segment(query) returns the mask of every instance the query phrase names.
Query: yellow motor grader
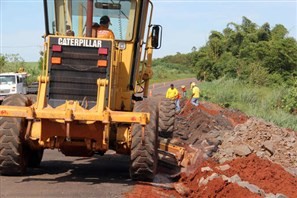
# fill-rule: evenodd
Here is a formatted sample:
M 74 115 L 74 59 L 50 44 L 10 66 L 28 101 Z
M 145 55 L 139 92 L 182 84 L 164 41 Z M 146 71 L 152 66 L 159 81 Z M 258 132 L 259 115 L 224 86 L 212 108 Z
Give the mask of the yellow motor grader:
M 151 25 L 153 6 L 151 0 L 44 0 L 45 26 L 43 68 L 38 80 L 39 84 L 37 96 L 16 94 L 6 97 L 0 107 L 0 173 L 4 175 L 18 175 L 24 173 L 27 167 L 35 167 L 39 165 L 42 159 L 44 149 L 59 149 L 65 156 L 91 156 L 95 154 L 103 154 L 110 149 L 114 150 L 118 153 L 131 156 L 130 174 L 132 179 L 139 180 L 152 180 L 156 172 L 158 157 L 158 152 L 163 152 L 161 161 L 168 159 L 171 154 L 179 164 L 187 164 L 186 150 L 181 147 L 175 146 L 159 140 L 159 120 L 162 124 L 162 133 L 172 133 L 172 123 L 166 125 L 166 120 L 174 116 L 174 112 L 162 112 L 162 118 L 159 119 L 159 110 L 165 105 L 164 100 L 160 106 L 156 101 L 147 97 L 148 93 L 149 81 L 152 76 L 151 62 L 152 62 L 152 50 L 160 48 L 162 28 L 158 25 Z M 94 24 L 99 23 L 101 16 L 109 16 L 111 24 L 110 28 L 114 34 L 115 38 L 104 39 L 93 37 Z M 142 95 L 135 95 L 136 86 L 142 88 Z

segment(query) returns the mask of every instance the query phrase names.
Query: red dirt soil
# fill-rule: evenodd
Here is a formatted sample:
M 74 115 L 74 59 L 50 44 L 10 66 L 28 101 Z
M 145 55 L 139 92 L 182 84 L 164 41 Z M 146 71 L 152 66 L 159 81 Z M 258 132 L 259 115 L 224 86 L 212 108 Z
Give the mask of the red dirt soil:
M 184 100 L 180 102 L 183 107 L 182 112 L 179 114 L 184 117 L 188 117 L 188 115 L 194 112 L 192 111 L 199 110 L 206 114 L 210 116 L 222 116 L 226 118 L 232 125 L 233 127 L 239 124 L 242 124 L 246 122 L 248 118 L 249 117 L 239 111 L 234 110 L 226 109 L 223 108 L 218 105 L 204 101 L 200 102 L 198 107 L 194 107 L 190 102 L 190 100 Z
M 249 191 L 248 189 L 241 187 L 235 183 L 224 181 L 221 177 L 211 180 L 205 185 L 199 186 L 199 182 L 202 177 L 206 178 L 212 174 L 212 171 L 201 171 L 201 167 L 208 167 L 220 175 L 225 175 L 228 177 L 238 174 L 242 180 L 255 185 L 264 190 L 266 194 L 271 193 L 275 194 L 280 193 L 288 197 L 293 198 L 297 197 L 297 193 L 296 189 L 297 185 L 297 178 L 285 171 L 281 166 L 260 158 L 255 155 L 249 155 L 251 156 L 236 159 L 224 164 L 229 164 L 231 168 L 225 171 L 221 171 L 217 167 L 221 165 L 211 160 L 204 161 L 191 176 L 182 175 L 179 181 L 184 187 L 189 189 L 190 193 L 187 197 L 235 197 L 239 198 L 254 197 L 261 197 L 260 195 Z M 125 196 L 131 198 L 140 197 L 144 198 L 155 197 L 185 197 L 180 195 L 174 190 L 164 190 L 164 189 L 142 184 L 138 184 L 131 193 L 130 193 Z
M 251 183 L 256 185 L 262 189 L 267 193 L 271 193 L 275 194 L 280 193 L 285 195 L 289 197 L 297 197 L 297 178 L 285 171 L 280 165 L 276 164 L 264 159 L 259 158 L 254 154 L 244 158 L 239 158 L 232 161 L 228 163 L 231 167 L 230 169 L 223 172 L 222 173 L 229 177 L 235 175 L 233 174 L 237 174 L 242 178 L 240 179 L 248 181 Z

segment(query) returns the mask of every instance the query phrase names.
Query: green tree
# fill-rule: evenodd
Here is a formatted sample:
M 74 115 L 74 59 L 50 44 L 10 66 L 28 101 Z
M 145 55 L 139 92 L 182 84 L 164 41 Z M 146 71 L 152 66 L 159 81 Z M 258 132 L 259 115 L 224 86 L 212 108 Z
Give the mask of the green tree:
M 0 73 L 1 73 L 5 72 L 6 62 L 7 64 L 6 56 L 5 56 L 1 54 L 0 55 Z
M 207 80 L 213 80 L 223 77 L 240 79 L 246 83 L 254 84 L 262 86 L 276 84 L 289 83 L 293 82 L 297 75 L 297 44 L 296 39 L 289 37 L 287 29 L 283 25 L 278 24 L 271 28 L 269 23 L 267 22 L 262 25 L 258 25 L 243 15 L 241 24 L 237 24 L 233 22 L 228 23 L 225 29 L 221 32 L 215 30 L 211 31 L 207 43 L 197 51 L 195 50 L 188 54 L 184 54 L 178 53 L 172 56 L 167 56 L 157 62 L 164 64 L 168 63 L 168 67 L 176 68 L 179 67 L 190 69 L 197 74 L 197 78 Z
M 271 33 L 272 39 L 276 40 L 285 38 L 285 37 L 288 33 L 288 31 L 283 25 L 279 24 L 277 24 L 271 31 Z
M 21 67 L 24 68 L 25 68 L 25 63 L 23 58 L 18 54 L 7 54 L 3 55 L 0 55 L 1 57 L 1 61 L 0 66 L 1 66 L 0 70 L 2 73 L 5 72 L 17 72 Z

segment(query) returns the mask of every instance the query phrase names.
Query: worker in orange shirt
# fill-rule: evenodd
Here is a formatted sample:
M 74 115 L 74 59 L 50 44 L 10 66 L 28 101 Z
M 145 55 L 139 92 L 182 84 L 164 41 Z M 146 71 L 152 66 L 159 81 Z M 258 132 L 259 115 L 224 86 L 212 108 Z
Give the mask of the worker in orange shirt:
M 181 87 L 182 92 L 182 96 L 185 97 L 186 97 L 186 87 L 187 86 L 183 85 Z
M 94 24 L 93 22 L 92 29 L 92 36 L 93 38 L 97 38 L 97 33 L 99 26 L 99 24 L 95 22 Z
M 110 19 L 109 17 L 105 15 L 100 18 L 100 26 L 97 30 L 97 38 L 109 39 L 113 39 L 115 38 L 114 34 L 109 28 L 109 27 L 111 24 Z

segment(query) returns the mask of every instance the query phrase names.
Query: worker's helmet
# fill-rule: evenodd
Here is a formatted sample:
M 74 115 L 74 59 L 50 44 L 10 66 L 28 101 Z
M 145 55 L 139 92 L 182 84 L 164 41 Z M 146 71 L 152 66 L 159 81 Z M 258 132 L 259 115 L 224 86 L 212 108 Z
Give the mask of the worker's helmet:
M 100 19 L 100 24 L 105 24 L 103 25 L 110 24 L 111 26 L 110 18 L 109 17 L 105 15 L 106 16 L 102 16 Z

